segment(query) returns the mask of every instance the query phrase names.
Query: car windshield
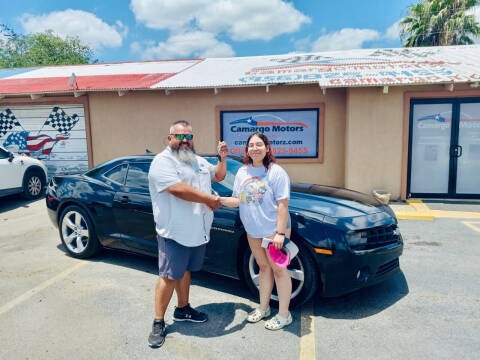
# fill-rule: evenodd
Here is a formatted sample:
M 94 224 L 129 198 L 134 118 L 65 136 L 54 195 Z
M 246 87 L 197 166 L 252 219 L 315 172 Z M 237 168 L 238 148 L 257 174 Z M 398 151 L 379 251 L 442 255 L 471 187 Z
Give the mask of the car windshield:
M 243 164 L 239 161 L 231 158 L 227 158 L 227 173 L 225 178 L 223 181 L 216 183 L 212 183 L 212 188 L 222 196 L 231 196 L 233 189 L 234 181 L 236 173 L 240 169 Z M 218 162 L 217 158 L 212 157 L 208 157 L 205 159 L 211 163 L 211 164 L 216 165 Z

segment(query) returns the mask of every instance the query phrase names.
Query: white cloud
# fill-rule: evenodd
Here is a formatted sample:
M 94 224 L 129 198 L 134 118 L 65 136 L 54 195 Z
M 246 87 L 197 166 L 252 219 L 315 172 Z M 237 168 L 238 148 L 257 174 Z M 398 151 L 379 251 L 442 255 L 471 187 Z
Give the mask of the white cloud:
M 143 59 L 161 59 L 195 57 L 230 57 L 236 55 L 229 44 L 217 40 L 214 34 L 206 32 L 196 31 L 173 35 L 166 42 L 160 42 L 155 45 L 148 45 L 143 49 L 139 43 L 132 43 L 131 48 L 132 52 L 140 53 Z
M 468 11 L 467 10 L 466 14 L 475 16 L 476 21 L 480 23 L 480 5 L 479 7 L 478 5 L 473 7 Z M 475 43 L 478 44 L 480 43 L 480 37 L 473 37 L 472 40 L 474 40 Z
M 312 51 L 321 51 L 340 50 L 357 49 L 362 48 L 364 42 L 376 40 L 380 38 L 381 34 L 377 31 L 369 29 L 362 29 L 344 28 L 339 31 L 331 33 L 328 33 L 319 37 L 312 45 Z
M 387 40 L 399 40 L 400 38 L 400 28 L 399 26 L 400 20 L 396 22 L 388 28 L 384 35 L 384 38 Z
M 240 41 L 257 39 L 269 40 L 278 35 L 297 31 L 302 24 L 312 22 L 309 18 L 297 10 L 291 3 L 280 0 L 200 0 L 196 1 L 186 0 L 132 0 L 130 6 L 138 22 L 145 24 L 148 28 L 159 29 L 168 29 L 175 33 L 184 32 L 186 28 L 195 28 L 201 31 L 217 34 L 222 32 L 226 33 L 234 40 Z
M 57 34 L 62 37 L 68 36 L 77 36 L 85 43 L 95 49 L 99 49 L 105 47 L 118 47 L 122 45 L 122 41 L 128 31 L 127 27 L 120 21 L 117 21 L 115 25 L 109 25 L 95 15 L 91 13 L 80 10 L 67 9 L 63 11 L 55 11 L 47 14 L 39 15 L 25 14 L 21 17 L 20 21 L 25 31 L 31 33 L 42 32 L 51 29 Z

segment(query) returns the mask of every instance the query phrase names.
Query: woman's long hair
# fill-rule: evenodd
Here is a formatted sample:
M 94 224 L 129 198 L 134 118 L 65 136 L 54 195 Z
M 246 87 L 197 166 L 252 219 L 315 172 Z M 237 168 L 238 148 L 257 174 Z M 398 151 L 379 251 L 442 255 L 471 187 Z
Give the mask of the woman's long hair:
M 263 159 L 263 165 L 268 169 L 271 163 L 275 163 L 275 157 L 273 154 L 270 143 L 267 137 L 267 136 L 260 132 L 253 132 L 248 138 L 246 143 L 245 152 L 243 160 L 244 165 L 252 164 L 253 162 L 248 153 L 250 139 L 254 136 L 258 137 L 262 140 L 265 145 L 267 152 L 264 158 Z

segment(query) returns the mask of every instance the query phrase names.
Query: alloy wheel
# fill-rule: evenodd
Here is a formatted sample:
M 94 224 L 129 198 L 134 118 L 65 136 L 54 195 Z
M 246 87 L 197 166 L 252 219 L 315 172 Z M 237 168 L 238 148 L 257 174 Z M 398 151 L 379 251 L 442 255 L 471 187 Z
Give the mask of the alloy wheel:
M 86 249 L 89 241 L 89 231 L 87 223 L 82 214 L 73 210 L 66 213 L 62 220 L 61 228 L 62 234 L 63 239 L 69 251 L 73 253 L 80 254 Z
M 292 290 L 291 299 L 294 299 L 302 290 L 305 284 L 305 273 L 304 266 L 300 258 L 300 252 L 291 262 L 287 269 L 291 277 L 292 281 Z M 256 287 L 259 288 L 259 268 L 252 253 L 250 254 L 249 263 L 249 273 L 252 280 Z M 279 300 L 274 288 L 271 298 L 276 301 Z
M 32 196 L 38 196 L 40 193 L 42 189 L 42 183 L 41 179 L 37 176 L 31 176 L 29 180 L 27 185 L 28 187 L 28 193 Z

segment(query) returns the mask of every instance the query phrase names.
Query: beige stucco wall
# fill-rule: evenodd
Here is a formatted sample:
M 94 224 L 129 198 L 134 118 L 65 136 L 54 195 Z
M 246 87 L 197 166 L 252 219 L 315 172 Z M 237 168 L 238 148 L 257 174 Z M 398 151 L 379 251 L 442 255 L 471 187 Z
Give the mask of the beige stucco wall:
M 402 195 L 402 187 L 406 188 L 407 177 L 408 131 L 409 102 L 404 95 L 415 93 L 414 97 L 421 98 L 467 96 L 471 96 L 479 92 L 471 89 L 468 84 L 455 85 L 455 91 L 451 92 L 443 85 L 395 87 L 389 87 L 388 94 L 382 94 L 382 87 L 351 88 L 347 89 L 346 102 L 345 169 L 345 187 L 362 192 L 370 193 L 373 189 L 384 190 L 392 194 L 392 199 L 399 199 Z
M 403 89 L 391 87 L 388 94 L 383 94 L 381 88 L 377 87 L 370 88 L 351 88 L 347 90 L 346 138 L 345 161 L 345 187 L 359 191 L 369 193 L 374 189 L 381 189 L 392 193 L 392 198 L 399 198 L 401 186 L 402 137 L 403 101 Z
M 89 99 L 93 160 L 95 165 L 107 160 L 120 156 L 144 153 L 146 148 L 157 153 L 165 148 L 169 125 L 172 121 L 183 119 L 190 121 L 194 129 L 196 150 L 202 152 L 214 152 L 218 138 L 215 106 L 252 105 L 298 105 L 310 103 L 325 103 L 324 162 L 307 164 L 291 162 L 282 164 L 289 174 L 293 181 L 309 182 L 339 186 L 344 186 L 345 132 L 345 89 L 329 89 L 324 96 L 318 86 L 306 85 L 304 86 L 292 86 L 270 87 L 267 94 L 265 87 L 224 89 L 215 96 L 213 89 L 173 91 L 168 96 L 162 91 L 135 91 L 121 97 L 116 93 L 89 93 Z

